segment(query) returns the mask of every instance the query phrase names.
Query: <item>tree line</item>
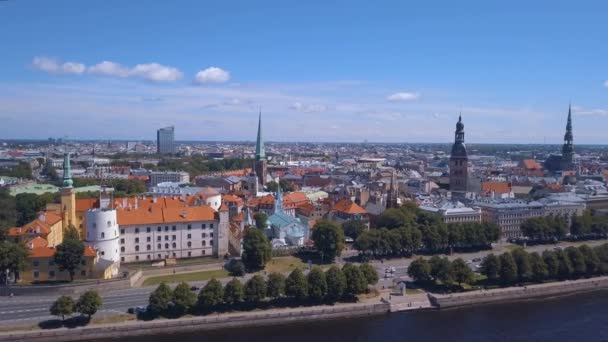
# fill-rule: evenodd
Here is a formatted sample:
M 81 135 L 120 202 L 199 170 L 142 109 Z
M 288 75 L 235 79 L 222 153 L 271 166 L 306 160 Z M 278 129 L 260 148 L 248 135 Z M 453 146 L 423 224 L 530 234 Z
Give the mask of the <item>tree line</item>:
M 604 238 L 608 236 L 608 217 L 599 215 L 592 215 L 591 210 L 585 210 L 582 215 L 575 215 L 571 217 L 569 223 L 566 217 L 549 215 L 550 216 L 531 218 L 523 222 L 520 228 L 523 235 L 533 242 L 542 243 L 548 243 L 568 239 L 566 238 L 577 240 Z
M 54 302 L 52 304 L 49 310 L 51 315 L 55 316 L 59 316 L 62 318 L 62 322 L 65 322 L 65 317 L 77 313 L 87 317 L 87 321 L 90 321 L 92 315 L 96 313 L 102 305 L 102 299 L 96 290 L 90 290 L 85 292 L 75 302 L 72 297 L 65 295 L 61 296 Z
M 409 276 L 417 282 L 424 285 L 439 285 L 450 286 L 456 283 L 458 285 L 474 283 L 475 277 L 474 273 L 464 260 L 460 258 L 451 261 L 446 257 L 434 256 L 428 260 L 421 257 L 414 260 L 409 266 L 407 271 Z
M 238 278 L 234 278 L 225 285 L 213 278 L 196 294 L 187 283 L 183 282 L 176 286 L 173 290 L 163 282 L 150 294 L 148 307 L 146 313 L 151 317 L 179 317 L 187 313 L 202 314 L 219 311 L 225 311 L 272 306 L 277 307 L 289 305 L 299 305 L 329 303 L 352 299 L 368 290 L 368 286 L 377 283 L 378 275 L 371 265 L 365 264 L 358 266 L 351 264 L 345 264 L 341 269 L 334 264 L 325 272 L 319 267 L 313 267 L 306 276 L 301 269 L 295 269 L 286 277 L 280 273 L 270 273 L 266 279 L 257 273 L 243 284 Z
M 400 208 L 387 209 L 377 220 L 377 229 L 361 230 L 361 224 L 347 222 L 343 226 L 344 231 L 352 236 L 356 234 L 354 247 L 363 255 L 368 257 L 399 256 L 408 256 L 420 251 L 428 253 L 439 253 L 454 249 L 463 251 L 485 249 L 491 248 L 491 244 L 500 238 L 500 229 L 497 225 L 490 223 L 457 223 L 445 224 L 439 215 L 423 211 L 411 205 L 407 205 Z

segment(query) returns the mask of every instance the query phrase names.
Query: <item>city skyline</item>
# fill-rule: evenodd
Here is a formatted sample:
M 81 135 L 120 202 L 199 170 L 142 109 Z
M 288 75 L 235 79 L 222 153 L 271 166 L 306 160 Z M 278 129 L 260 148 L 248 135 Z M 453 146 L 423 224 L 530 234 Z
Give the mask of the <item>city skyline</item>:
M 467 140 L 472 143 L 536 143 L 561 144 L 568 104 L 572 100 L 575 144 L 604 144 L 602 125 L 608 124 L 606 54 L 601 27 L 605 4 L 586 7 L 555 4 L 550 7 L 523 3 L 505 8 L 478 2 L 473 8 L 447 5 L 440 9 L 395 3 L 374 9 L 355 2 L 348 7 L 338 4 L 300 7 L 296 4 L 259 6 L 239 2 L 236 16 L 230 5 L 184 3 L 178 8 L 152 3 L 145 8 L 132 4 L 103 3 L 84 6 L 73 1 L 60 1 L 31 8 L 17 1 L 0 3 L 0 20 L 8 26 L 0 35 L 15 48 L 7 50 L 0 68 L 0 117 L 3 121 L 0 137 L 4 139 L 62 137 L 77 139 L 153 140 L 156 129 L 174 124 L 177 141 L 253 141 L 255 133 L 258 107 L 262 107 L 267 141 L 353 142 L 428 142 L 449 143 L 453 124 L 460 111 L 467 124 Z M 120 34 L 128 26 L 130 34 Z

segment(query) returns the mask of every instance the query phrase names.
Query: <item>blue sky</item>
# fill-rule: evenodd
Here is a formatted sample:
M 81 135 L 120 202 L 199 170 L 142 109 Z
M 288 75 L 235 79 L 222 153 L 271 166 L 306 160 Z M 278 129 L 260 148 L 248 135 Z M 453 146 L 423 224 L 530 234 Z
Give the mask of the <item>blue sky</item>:
M 0 138 L 38 138 L 55 137 L 152 140 L 158 127 L 175 124 L 177 140 L 254 140 L 258 107 L 262 107 L 266 139 L 281 141 L 336 141 L 451 142 L 458 112 L 462 110 L 468 142 L 561 142 L 569 100 L 573 102 L 575 143 L 606 143 L 605 128 L 608 124 L 608 2 L 599 1 L 516 1 L 506 2 L 480 1 L 139 1 L 63 1 L 0 1 L 0 38 L 2 62 L 0 68 Z

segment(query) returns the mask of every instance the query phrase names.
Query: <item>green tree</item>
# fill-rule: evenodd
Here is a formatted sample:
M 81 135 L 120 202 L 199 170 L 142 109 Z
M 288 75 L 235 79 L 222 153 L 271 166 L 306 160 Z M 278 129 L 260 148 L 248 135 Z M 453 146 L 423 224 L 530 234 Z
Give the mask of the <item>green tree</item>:
M 286 280 L 286 295 L 295 298 L 300 301 L 307 299 L 308 294 L 308 285 L 307 280 L 302 271 L 298 268 L 295 268 L 289 275 Z
M 286 279 L 284 275 L 276 272 L 273 272 L 268 275 L 267 284 L 267 288 L 268 296 L 274 299 L 281 297 L 285 294 L 285 285 Z
M 151 314 L 155 316 L 161 315 L 167 313 L 169 303 L 172 298 L 172 291 L 170 287 L 165 283 L 161 283 L 149 296 L 149 303 L 148 307 Z
M 0 241 L 2 241 L 6 238 L 7 231 L 9 228 L 15 226 L 17 219 L 17 213 L 15 199 L 13 196 L 11 196 L 7 188 L 0 188 Z
M 377 222 L 377 226 L 381 228 L 395 229 L 404 226 L 413 225 L 413 218 L 407 215 L 404 211 L 400 209 L 391 208 L 384 211 L 378 218 Z
M 339 256 L 344 246 L 344 234 L 341 228 L 334 222 L 326 220 L 320 220 L 313 226 L 312 239 L 314 242 L 316 248 L 320 255 L 322 260 L 328 262 L 333 262 L 336 256 Z
M 542 253 L 543 262 L 544 261 L 547 267 L 548 277 L 550 279 L 554 279 L 558 278 L 559 268 L 559 261 L 557 258 L 556 254 L 552 251 L 547 250 Z
M 502 283 L 507 285 L 512 284 L 517 280 L 518 274 L 517 266 L 511 254 L 507 252 L 500 255 L 500 279 Z
M 573 272 L 572 265 L 567 253 L 561 250 L 557 250 L 559 251 L 555 251 L 555 255 L 558 261 L 558 266 L 557 275 L 559 279 L 565 279 L 569 278 L 572 274 Z
M 73 281 L 76 270 L 82 262 L 84 253 L 85 246 L 83 242 L 79 240 L 75 239 L 64 239 L 62 243 L 56 247 L 56 252 L 54 256 L 54 261 L 58 266 L 61 271 L 68 271 L 70 276 L 70 280 Z
M 473 272 L 462 258 L 457 258 L 451 263 L 450 267 L 452 276 L 454 280 L 460 285 L 464 284 L 469 284 L 473 282 L 474 276 Z
M 27 259 L 29 255 L 28 251 L 22 244 L 9 241 L 0 241 L 0 280 L 6 276 L 5 270 L 9 270 L 9 272 L 15 275 L 15 281 L 17 281 L 17 276 L 19 272 L 25 269 L 27 265 Z M 5 282 L 8 283 L 8 279 L 4 279 Z
M 223 298 L 225 303 L 230 305 L 244 301 L 245 292 L 244 294 L 244 288 L 241 282 L 236 278 L 231 279 L 226 285 L 224 289 L 224 296 Z
M 481 266 L 481 273 L 486 276 L 488 280 L 493 282 L 498 280 L 500 276 L 500 260 L 497 256 L 490 252 L 483 260 Z
M 420 257 L 415 260 L 411 262 L 408 268 L 407 272 L 409 276 L 417 282 L 422 283 L 430 281 L 432 279 L 431 272 L 431 266 L 429 262 L 423 258 Z
M 65 316 L 73 313 L 75 308 L 75 304 L 72 298 L 68 296 L 63 295 L 58 298 L 52 305 L 50 308 L 50 314 L 54 316 L 61 316 L 63 321 L 65 321 Z
M 238 277 L 245 275 L 246 271 L 245 266 L 243 262 L 239 260 L 235 261 L 233 261 L 228 264 L 227 269 L 231 276 Z
M 195 293 L 190 290 L 190 286 L 184 282 L 179 283 L 173 291 L 173 302 L 172 313 L 174 317 L 179 317 L 183 315 L 194 307 L 197 301 L 197 297 Z
M 379 278 L 378 274 L 374 267 L 368 263 L 364 263 L 359 266 L 359 267 L 366 280 L 367 284 L 371 285 L 375 285 L 378 282 Z
M 529 258 L 529 254 L 521 248 L 517 248 L 510 252 L 516 264 L 517 268 L 518 279 L 520 282 L 524 282 L 529 281 L 532 277 L 532 271 Z
M 273 192 L 274 193 L 278 192 L 278 183 L 275 181 L 271 181 L 266 183 L 266 188 L 269 192 Z
M 95 314 L 99 309 L 102 305 L 102 299 L 98 292 L 94 290 L 88 290 L 81 295 L 76 303 L 75 307 L 76 311 L 82 314 L 87 316 L 90 321 L 91 316 Z
M 532 274 L 531 279 L 536 282 L 543 282 L 549 275 L 548 267 L 543 259 L 538 253 L 534 252 L 529 255 L 530 265 Z
M 572 246 L 567 248 L 563 251 L 566 253 L 571 263 L 572 269 L 572 275 L 577 278 L 585 275 L 587 270 L 584 256 L 578 248 Z
M 334 302 L 342 298 L 345 292 L 347 284 L 346 278 L 343 272 L 336 265 L 332 265 L 326 272 L 327 290 L 327 300 Z
M 586 269 L 586 273 L 588 277 L 595 274 L 599 271 L 600 267 L 600 261 L 594 249 L 591 248 L 587 245 L 583 245 L 578 248 L 583 256 L 585 261 Z
M 360 234 L 364 232 L 367 228 L 367 226 L 364 221 L 360 220 L 349 220 L 342 223 L 342 228 L 344 232 L 344 235 L 353 239 L 354 240 L 356 240 Z
M 431 275 L 435 281 L 440 281 L 444 284 L 450 284 L 453 280 L 451 270 L 451 265 L 449 260 L 445 257 L 433 256 L 429 261 L 431 268 Z
M 327 294 L 327 283 L 326 279 L 325 274 L 321 268 L 316 266 L 307 274 L 308 295 L 311 300 L 319 302 L 323 300 Z
M 263 300 L 266 296 L 267 291 L 265 279 L 261 276 L 256 274 L 246 282 L 245 287 L 245 300 L 249 302 L 258 302 Z
M 598 271 L 598 273 L 603 274 L 608 273 L 608 243 L 604 243 L 604 244 L 597 246 L 594 247 L 593 250 L 597 256 L 599 260 Z
M 199 292 L 198 296 L 197 307 L 202 311 L 209 311 L 213 309 L 222 303 L 224 294 L 222 285 L 217 279 L 213 278 L 207 282 L 207 283 Z
M 76 227 L 72 224 L 70 224 L 66 230 L 65 230 L 63 238 L 64 240 L 69 239 L 78 240 L 80 239 L 78 231 Z
M 242 260 L 245 266 L 248 271 L 256 271 L 264 268 L 267 262 L 271 260 L 271 245 L 263 231 L 258 229 L 248 229 L 245 234 L 243 241 L 243 247 Z
M 365 277 L 361 271 L 360 268 L 350 263 L 348 263 L 343 266 L 342 271 L 344 273 L 346 280 L 346 285 L 347 283 L 345 294 L 351 296 L 355 296 L 359 294 L 364 293 L 367 289 L 367 283 Z
M 45 209 L 47 203 L 52 202 L 53 198 L 52 194 L 46 195 L 38 195 L 31 193 L 20 193 L 15 196 L 15 202 L 17 213 L 17 225 L 22 226 L 28 223 L 37 218 L 40 211 Z
M 264 230 L 262 229 L 265 229 L 267 227 L 268 217 L 266 213 L 261 211 L 254 214 L 254 219 L 256 228 Z

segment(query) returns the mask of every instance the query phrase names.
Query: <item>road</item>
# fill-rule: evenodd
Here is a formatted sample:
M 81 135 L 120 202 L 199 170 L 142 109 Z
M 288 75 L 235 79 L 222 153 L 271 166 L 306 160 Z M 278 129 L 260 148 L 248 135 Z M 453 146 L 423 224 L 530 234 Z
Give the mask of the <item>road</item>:
M 57 296 L 23 296 L 8 298 L 3 296 L 0 300 L 0 325 L 16 325 L 35 324 L 40 321 L 57 318 L 49 315 L 49 308 Z M 124 313 L 131 307 L 147 305 L 149 295 L 157 286 L 144 287 L 114 291 L 107 293 L 100 293 L 103 300 L 103 305 L 97 316 L 113 315 L 119 313 Z M 371 261 L 381 279 L 378 285 L 379 288 L 391 286 L 394 278 L 408 280 L 407 269 L 413 258 L 399 258 L 380 261 Z M 455 253 L 447 258 L 451 259 L 462 258 L 467 261 L 477 258 L 482 258 L 491 253 L 499 254 L 509 250 L 506 244 L 497 244 L 492 250 L 469 253 Z M 572 243 L 561 243 L 557 245 L 543 245 L 527 247 L 527 252 L 540 252 L 553 249 L 557 246 L 564 247 L 575 245 L 587 244 L 591 246 L 598 245 L 606 242 L 606 240 Z M 384 278 L 386 267 L 395 267 L 395 272 L 392 277 Z M 191 284 L 202 288 L 207 281 L 193 282 Z M 240 279 L 244 282 L 253 275 L 248 275 Z M 231 278 L 219 279 L 223 283 L 228 282 Z M 478 262 L 471 265 L 479 264 Z

